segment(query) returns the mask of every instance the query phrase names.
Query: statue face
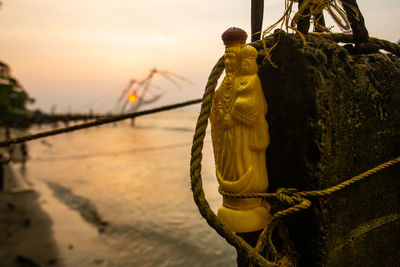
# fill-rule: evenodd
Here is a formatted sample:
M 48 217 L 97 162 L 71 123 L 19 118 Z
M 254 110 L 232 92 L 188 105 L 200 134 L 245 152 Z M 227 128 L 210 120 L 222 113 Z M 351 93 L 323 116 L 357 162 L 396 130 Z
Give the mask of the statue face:
M 227 73 L 234 73 L 240 70 L 240 61 L 239 56 L 235 53 L 231 52 L 227 52 L 226 54 L 225 52 L 225 69 Z

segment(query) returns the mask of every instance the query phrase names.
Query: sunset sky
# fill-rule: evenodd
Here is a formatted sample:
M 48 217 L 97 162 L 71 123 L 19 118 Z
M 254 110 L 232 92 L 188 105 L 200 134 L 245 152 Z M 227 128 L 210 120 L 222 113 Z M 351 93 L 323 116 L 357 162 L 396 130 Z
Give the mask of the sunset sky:
M 250 32 L 250 0 L 148 0 L 144 1 L 132 0 L 73 0 L 65 1 L 43 0 L 4 0 L 0 12 L 0 59 L 11 67 L 12 75 L 16 77 L 36 102 L 31 108 L 40 108 L 48 112 L 53 104 L 57 103 L 57 111 L 69 111 L 76 112 L 87 111 L 91 108 L 96 111 L 110 111 L 115 105 L 115 101 L 130 79 L 143 79 L 152 67 L 162 70 L 167 70 L 189 79 L 192 83 L 179 82 L 183 88 L 178 88 L 168 81 L 158 76 L 153 83 L 167 92 L 157 105 L 177 102 L 201 97 L 211 68 L 223 53 L 224 49 L 220 36 L 229 27 L 236 26 Z M 397 42 L 400 38 L 399 24 L 400 4 L 399 0 L 366 1 L 361 0 L 357 1 L 365 18 L 367 27 L 371 36 Z M 283 11 L 284 0 L 265 0 L 264 28 L 268 26 L 279 19 Z

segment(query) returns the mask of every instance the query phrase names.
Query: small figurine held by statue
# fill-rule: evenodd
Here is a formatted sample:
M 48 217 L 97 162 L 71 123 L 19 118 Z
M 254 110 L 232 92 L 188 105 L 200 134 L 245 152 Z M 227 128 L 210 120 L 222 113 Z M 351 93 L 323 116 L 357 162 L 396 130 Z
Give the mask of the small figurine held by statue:
M 268 185 L 268 179 L 265 153 L 269 143 L 268 125 L 265 116 L 267 112 L 267 104 L 262 89 L 260 80 L 257 74 L 259 68 L 256 62 L 257 51 L 254 47 L 245 44 L 247 37 L 247 33 L 238 28 L 230 28 L 221 35 L 225 45 L 225 68 L 226 76 L 214 95 L 210 114 L 211 131 L 217 178 L 221 189 L 226 192 L 233 193 L 253 193 L 266 192 Z M 218 211 L 218 217 L 233 231 L 237 233 L 245 233 L 259 231 L 267 226 L 271 218 L 268 204 L 261 199 L 255 198 L 242 199 L 224 196 L 223 202 Z

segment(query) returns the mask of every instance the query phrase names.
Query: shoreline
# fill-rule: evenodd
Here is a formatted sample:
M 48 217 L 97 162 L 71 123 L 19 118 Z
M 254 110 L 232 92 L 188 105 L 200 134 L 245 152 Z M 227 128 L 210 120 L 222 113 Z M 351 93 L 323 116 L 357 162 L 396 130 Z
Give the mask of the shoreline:
M 49 266 L 62 267 L 59 258 L 59 251 L 55 241 L 52 228 L 53 222 L 49 216 L 42 208 L 39 202 L 39 195 L 30 185 L 29 181 L 20 175 L 17 164 L 11 162 L 4 166 L 4 185 L 3 190 L 0 194 L 0 265 L 6 267 L 23 266 L 27 267 L 42 266 Z M 26 131 L 22 129 L 13 129 L 16 136 L 23 135 Z M 2 126 L 0 129 L 0 140 L 5 139 L 5 130 Z M 6 148 L 1 148 L 0 152 L 7 153 Z
M 75 209 L 62 201 L 62 194 L 50 186 L 31 172 L 29 155 L 24 168 L 21 161 L 21 152 L 17 144 L 15 148 L 15 158 L 8 165 L 4 165 L 4 191 L 0 193 L 0 267 L 25 267 L 48 266 L 60 267 L 73 266 L 99 266 L 110 261 L 108 256 L 110 249 L 103 241 L 101 235 L 109 223 L 102 221 L 99 214 L 88 211 L 83 211 Z M 28 129 L 12 129 L 13 136 L 21 136 L 28 133 Z M 5 140 L 5 129 L 0 127 L 0 140 Z M 86 207 L 88 202 L 80 198 L 76 200 Z M 98 219 L 92 221 L 85 220 L 86 213 L 92 216 L 88 219 Z M 8 154 L 7 148 L 0 148 L 0 152 Z

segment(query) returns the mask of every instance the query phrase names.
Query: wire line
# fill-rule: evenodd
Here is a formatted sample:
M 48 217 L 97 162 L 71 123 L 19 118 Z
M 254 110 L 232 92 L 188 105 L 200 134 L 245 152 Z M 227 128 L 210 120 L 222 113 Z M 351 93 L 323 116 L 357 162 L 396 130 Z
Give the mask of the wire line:
M 106 118 L 99 119 L 95 121 L 72 126 L 39 133 L 20 137 L 15 138 L 0 142 L 0 147 L 10 146 L 9 145 L 21 143 L 41 138 L 60 134 L 70 132 L 77 130 L 84 129 L 101 125 L 115 122 L 127 119 L 160 112 L 174 109 L 195 104 L 201 103 L 202 99 L 195 99 L 184 102 L 177 103 L 169 105 L 162 106 L 157 108 L 123 114 L 115 116 L 111 116 Z

